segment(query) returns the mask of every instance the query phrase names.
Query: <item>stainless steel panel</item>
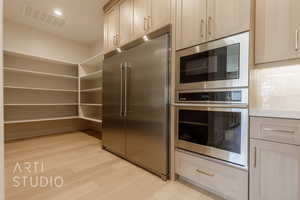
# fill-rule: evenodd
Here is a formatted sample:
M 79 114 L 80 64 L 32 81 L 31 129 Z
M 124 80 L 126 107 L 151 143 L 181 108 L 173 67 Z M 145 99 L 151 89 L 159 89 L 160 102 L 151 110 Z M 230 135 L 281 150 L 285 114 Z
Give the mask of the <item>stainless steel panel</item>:
M 167 175 L 168 171 L 168 153 L 168 98 L 168 81 L 169 45 L 168 36 L 164 35 L 156 39 L 143 44 L 128 51 L 128 63 L 126 81 L 127 79 L 127 104 L 126 131 L 127 143 L 126 150 L 128 159 L 160 175 Z
M 247 106 L 248 104 L 248 89 L 244 88 L 234 89 L 230 88 L 228 89 L 212 89 L 204 90 L 206 89 L 198 90 L 192 90 L 176 91 L 176 102 L 178 103 L 182 103 L 187 104 L 185 103 L 197 104 L 195 103 L 202 104 L 219 104 L 236 105 L 243 105 Z M 241 91 L 242 93 L 242 98 L 240 102 L 228 101 L 183 101 L 179 99 L 179 94 L 187 93 L 202 92 L 222 92 L 224 91 Z
M 249 59 L 249 31 L 244 33 L 240 34 L 226 38 L 204 44 L 203 44 L 176 52 L 176 90 L 189 90 L 212 89 L 224 88 L 241 87 L 248 87 Z M 211 50 L 231 45 L 240 43 L 240 70 L 239 75 L 240 73 L 240 78 L 231 80 L 224 80 L 212 81 L 200 82 L 181 84 L 180 81 L 180 58 L 186 56 Z
M 117 54 L 104 60 L 103 83 L 103 142 L 103 146 L 110 151 L 119 155 L 124 156 L 126 155 L 125 147 L 126 145 L 125 126 L 125 122 L 123 114 L 123 91 L 122 87 L 124 83 L 122 73 L 122 65 L 125 55 L 123 54 Z
M 176 121 L 175 125 L 176 135 L 176 147 L 180 148 L 194 152 L 223 160 L 240 165 L 247 167 L 248 163 L 248 109 L 232 108 L 220 108 L 208 106 L 177 106 L 176 111 Z M 240 112 L 241 114 L 241 152 L 240 154 L 219 149 L 213 147 L 196 144 L 182 140 L 178 140 L 178 125 L 179 123 L 178 118 L 178 114 L 180 109 L 189 110 L 211 111 L 222 112 Z

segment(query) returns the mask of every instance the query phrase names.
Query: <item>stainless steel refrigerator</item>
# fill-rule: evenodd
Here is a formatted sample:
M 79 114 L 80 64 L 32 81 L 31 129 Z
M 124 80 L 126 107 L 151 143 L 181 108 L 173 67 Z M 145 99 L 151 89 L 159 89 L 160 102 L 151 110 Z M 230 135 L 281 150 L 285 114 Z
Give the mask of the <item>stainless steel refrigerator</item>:
M 168 146 L 169 136 L 168 132 L 169 122 L 168 116 L 169 96 L 168 72 L 169 66 L 169 36 L 166 34 L 125 51 L 111 56 L 104 59 L 103 83 L 103 148 L 116 154 L 158 175 L 165 180 L 168 175 Z

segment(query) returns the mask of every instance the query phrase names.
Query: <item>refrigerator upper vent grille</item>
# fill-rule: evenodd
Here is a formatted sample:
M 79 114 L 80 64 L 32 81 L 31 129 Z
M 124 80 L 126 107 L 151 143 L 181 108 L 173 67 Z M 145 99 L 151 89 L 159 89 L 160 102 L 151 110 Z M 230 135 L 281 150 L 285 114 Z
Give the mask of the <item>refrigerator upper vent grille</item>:
M 58 17 L 47 13 L 40 10 L 34 8 L 28 5 L 25 5 L 24 8 L 23 12 L 23 16 L 27 17 L 28 18 L 32 18 L 30 19 L 35 20 L 40 22 L 43 24 L 49 25 L 60 28 L 64 26 L 66 22 L 64 21 L 66 20 L 61 17 Z

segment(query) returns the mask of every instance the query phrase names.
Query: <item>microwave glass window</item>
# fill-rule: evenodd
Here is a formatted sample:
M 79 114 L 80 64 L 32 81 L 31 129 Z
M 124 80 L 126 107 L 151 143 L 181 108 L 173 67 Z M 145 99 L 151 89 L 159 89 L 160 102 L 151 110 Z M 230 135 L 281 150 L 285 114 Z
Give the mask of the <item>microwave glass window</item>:
M 228 80 L 235 79 L 239 79 L 240 57 L 240 44 L 235 44 L 228 46 L 219 48 L 183 57 L 180 58 L 180 82 L 183 83 L 204 82 L 209 81 Z
M 241 152 L 241 113 L 237 112 L 219 112 L 207 111 L 185 110 L 179 110 L 178 139 L 181 140 L 193 143 L 212 147 L 240 154 Z

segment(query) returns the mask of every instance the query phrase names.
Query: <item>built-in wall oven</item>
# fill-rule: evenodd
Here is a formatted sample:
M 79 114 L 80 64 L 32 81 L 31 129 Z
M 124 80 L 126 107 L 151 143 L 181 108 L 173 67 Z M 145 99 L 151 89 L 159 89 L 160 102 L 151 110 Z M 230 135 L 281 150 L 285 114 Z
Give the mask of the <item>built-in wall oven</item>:
M 182 91 L 177 93 L 176 116 L 176 147 L 182 149 L 229 162 L 246 167 L 248 158 L 248 89 L 243 88 L 239 89 L 214 90 L 210 91 Z
M 176 52 L 176 90 L 207 89 L 221 88 L 244 87 L 248 87 L 248 69 L 249 47 L 249 33 L 245 32 L 234 36 L 203 44 Z

